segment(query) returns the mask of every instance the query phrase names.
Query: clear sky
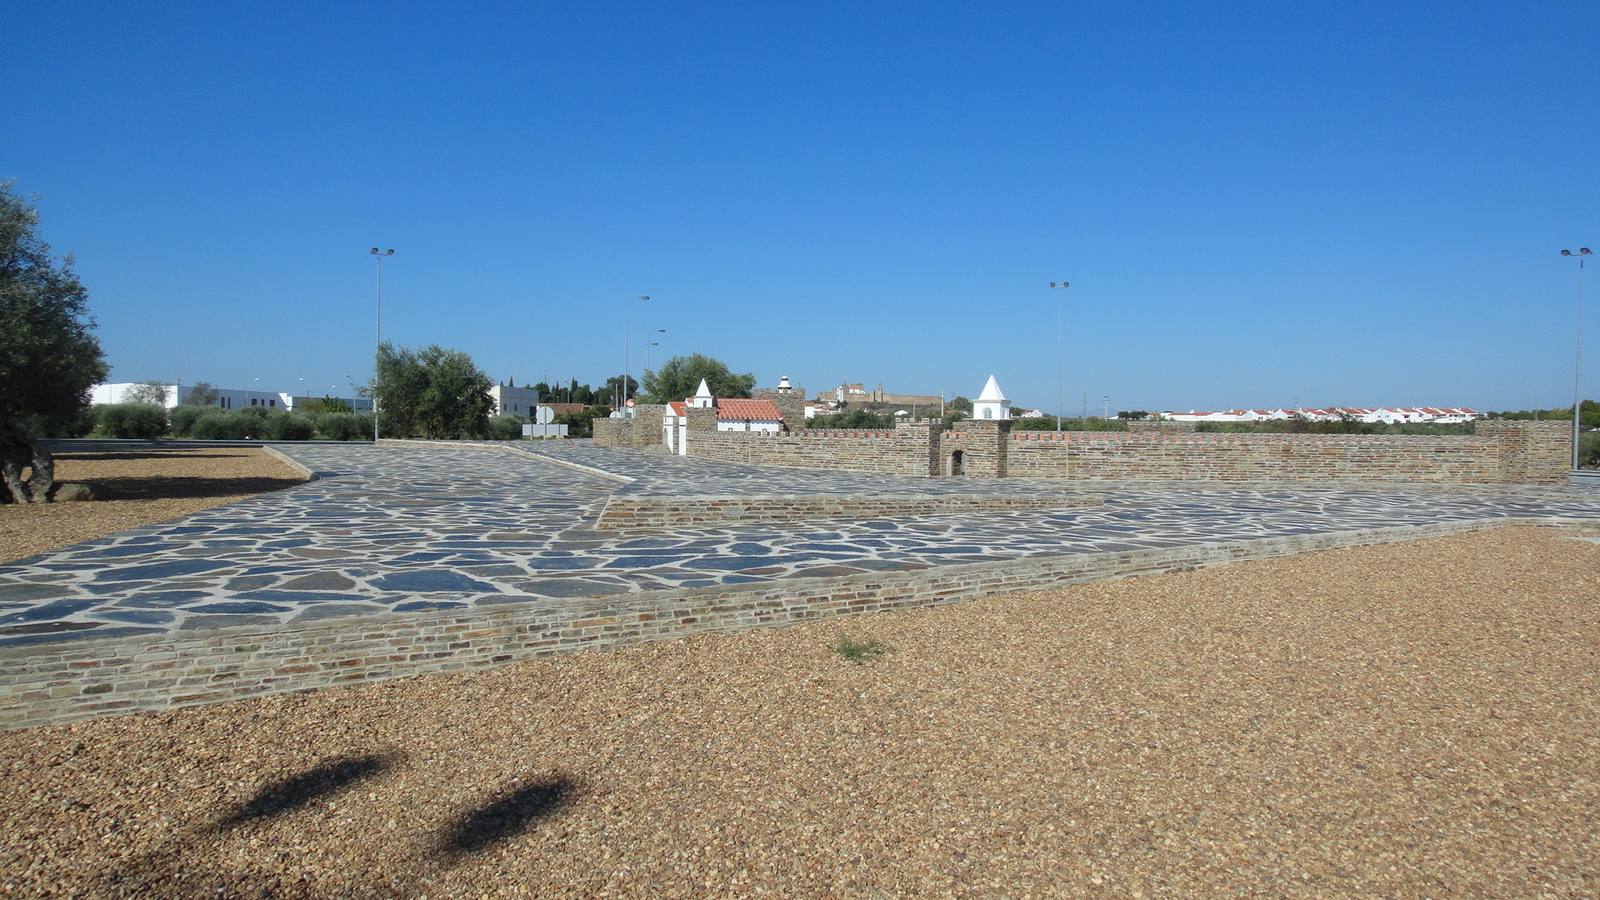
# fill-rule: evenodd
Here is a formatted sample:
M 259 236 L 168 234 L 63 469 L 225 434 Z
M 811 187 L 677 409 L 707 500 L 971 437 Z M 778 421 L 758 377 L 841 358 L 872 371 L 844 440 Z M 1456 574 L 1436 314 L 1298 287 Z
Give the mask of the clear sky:
M 1460 404 L 1496 409 L 1571 402 L 1576 271 L 1559 249 L 1600 243 L 1600 21 L 1589 3 L 634 4 L 89 4 L 13 3 L 0 40 L 0 85 L 6 98 L 0 176 L 40 202 L 46 239 L 78 258 L 116 380 L 161 379 L 320 392 L 371 372 L 374 244 L 397 249 L 384 271 L 384 337 L 466 349 L 493 378 L 602 380 L 622 368 L 622 308 L 635 295 L 633 370 L 641 368 L 645 328 L 670 330 L 653 355 L 705 351 L 770 385 L 784 373 L 813 391 L 847 380 L 918 392 L 976 393 L 991 371 L 1017 402 L 1055 406 L 1055 280 L 1066 277 L 1065 406 L 1110 394 L 1112 408 Z M 1600 395 L 1600 277 L 1590 279 L 1588 392 Z

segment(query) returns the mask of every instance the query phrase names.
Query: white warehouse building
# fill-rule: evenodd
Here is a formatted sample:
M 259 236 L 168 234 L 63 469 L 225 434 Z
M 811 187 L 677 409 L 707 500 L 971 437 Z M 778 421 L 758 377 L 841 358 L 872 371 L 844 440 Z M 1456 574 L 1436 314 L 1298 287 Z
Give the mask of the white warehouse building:
M 323 399 L 317 396 L 301 395 L 255 389 L 243 389 L 209 386 L 209 402 L 204 403 L 227 411 L 255 406 L 292 411 Z M 127 402 L 128 395 L 136 388 L 143 388 L 151 382 L 99 383 L 91 389 L 90 405 L 103 405 Z M 163 404 L 168 410 L 183 405 L 202 405 L 192 394 L 194 385 L 160 384 L 164 394 Z M 371 411 L 370 399 L 355 397 L 336 397 L 357 412 Z

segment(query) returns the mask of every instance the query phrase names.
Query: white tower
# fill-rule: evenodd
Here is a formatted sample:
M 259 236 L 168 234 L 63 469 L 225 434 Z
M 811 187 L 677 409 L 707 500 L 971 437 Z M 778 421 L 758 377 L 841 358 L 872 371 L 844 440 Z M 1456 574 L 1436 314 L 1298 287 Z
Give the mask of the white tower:
M 1007 420 L 1011 419 L 1010 402 L 1002 393 L 995 377 L 991 373 L 978 399 L 973 404 L 973 420 Z
M 689 408 L 709 409 L 715 407 L 715 402 L 705 379 L 702 378 L 694 396 L 688 399 Z

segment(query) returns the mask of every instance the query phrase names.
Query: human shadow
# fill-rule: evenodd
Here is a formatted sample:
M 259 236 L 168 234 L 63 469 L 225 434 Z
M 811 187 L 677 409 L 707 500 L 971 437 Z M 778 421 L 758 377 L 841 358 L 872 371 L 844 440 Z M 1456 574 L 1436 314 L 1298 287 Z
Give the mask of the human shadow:
M 215 830 L 225 831 L 253 821 L 275 818 L 348 788 L 355 783 L 378 775 L 392 767 L 398 758 L 395 754 L 369 754 L 335 759 L 300 773 L 266 784 L 248 800 L 240 804 L 216 823 Z
M 443 829 L 438 840 L 437 855 L 451 860 L 506 841 L 528 830 L 536 821 L 554 814 L 571 803 L 577 792 L 577 784 L 569 778 L 559 776 L 524 782 L 459 817 Z

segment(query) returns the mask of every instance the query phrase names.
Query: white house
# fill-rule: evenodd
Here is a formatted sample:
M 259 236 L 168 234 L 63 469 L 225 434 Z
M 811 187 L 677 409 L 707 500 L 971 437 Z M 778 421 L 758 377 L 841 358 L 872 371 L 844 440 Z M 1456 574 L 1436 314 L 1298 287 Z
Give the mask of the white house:
M 714 409 L 716 413 L 716 431 L 732 431 L 777 433 L 783 430 L 783 417 L 776 404 L 771 399 L 713 398 L 703 379 L 695 396 L 680 402 L 668 402 L 662 416 L 663 444 L 669 452 L 687 456 L 688 429 L 687 419 L 688 409 Z
M 782 415 L 775 403 L 767 399 L 726 398 L 716 400 L 717 431 L 751 431 L 776 433 L 782 430 Z
M 978 398 L 973 403 L 972 419 L 977 420 L 1007 420 L 1011 418 L 1010 409 L 1010 402 L 1002 393 L 995 376 L 991 374 Z

